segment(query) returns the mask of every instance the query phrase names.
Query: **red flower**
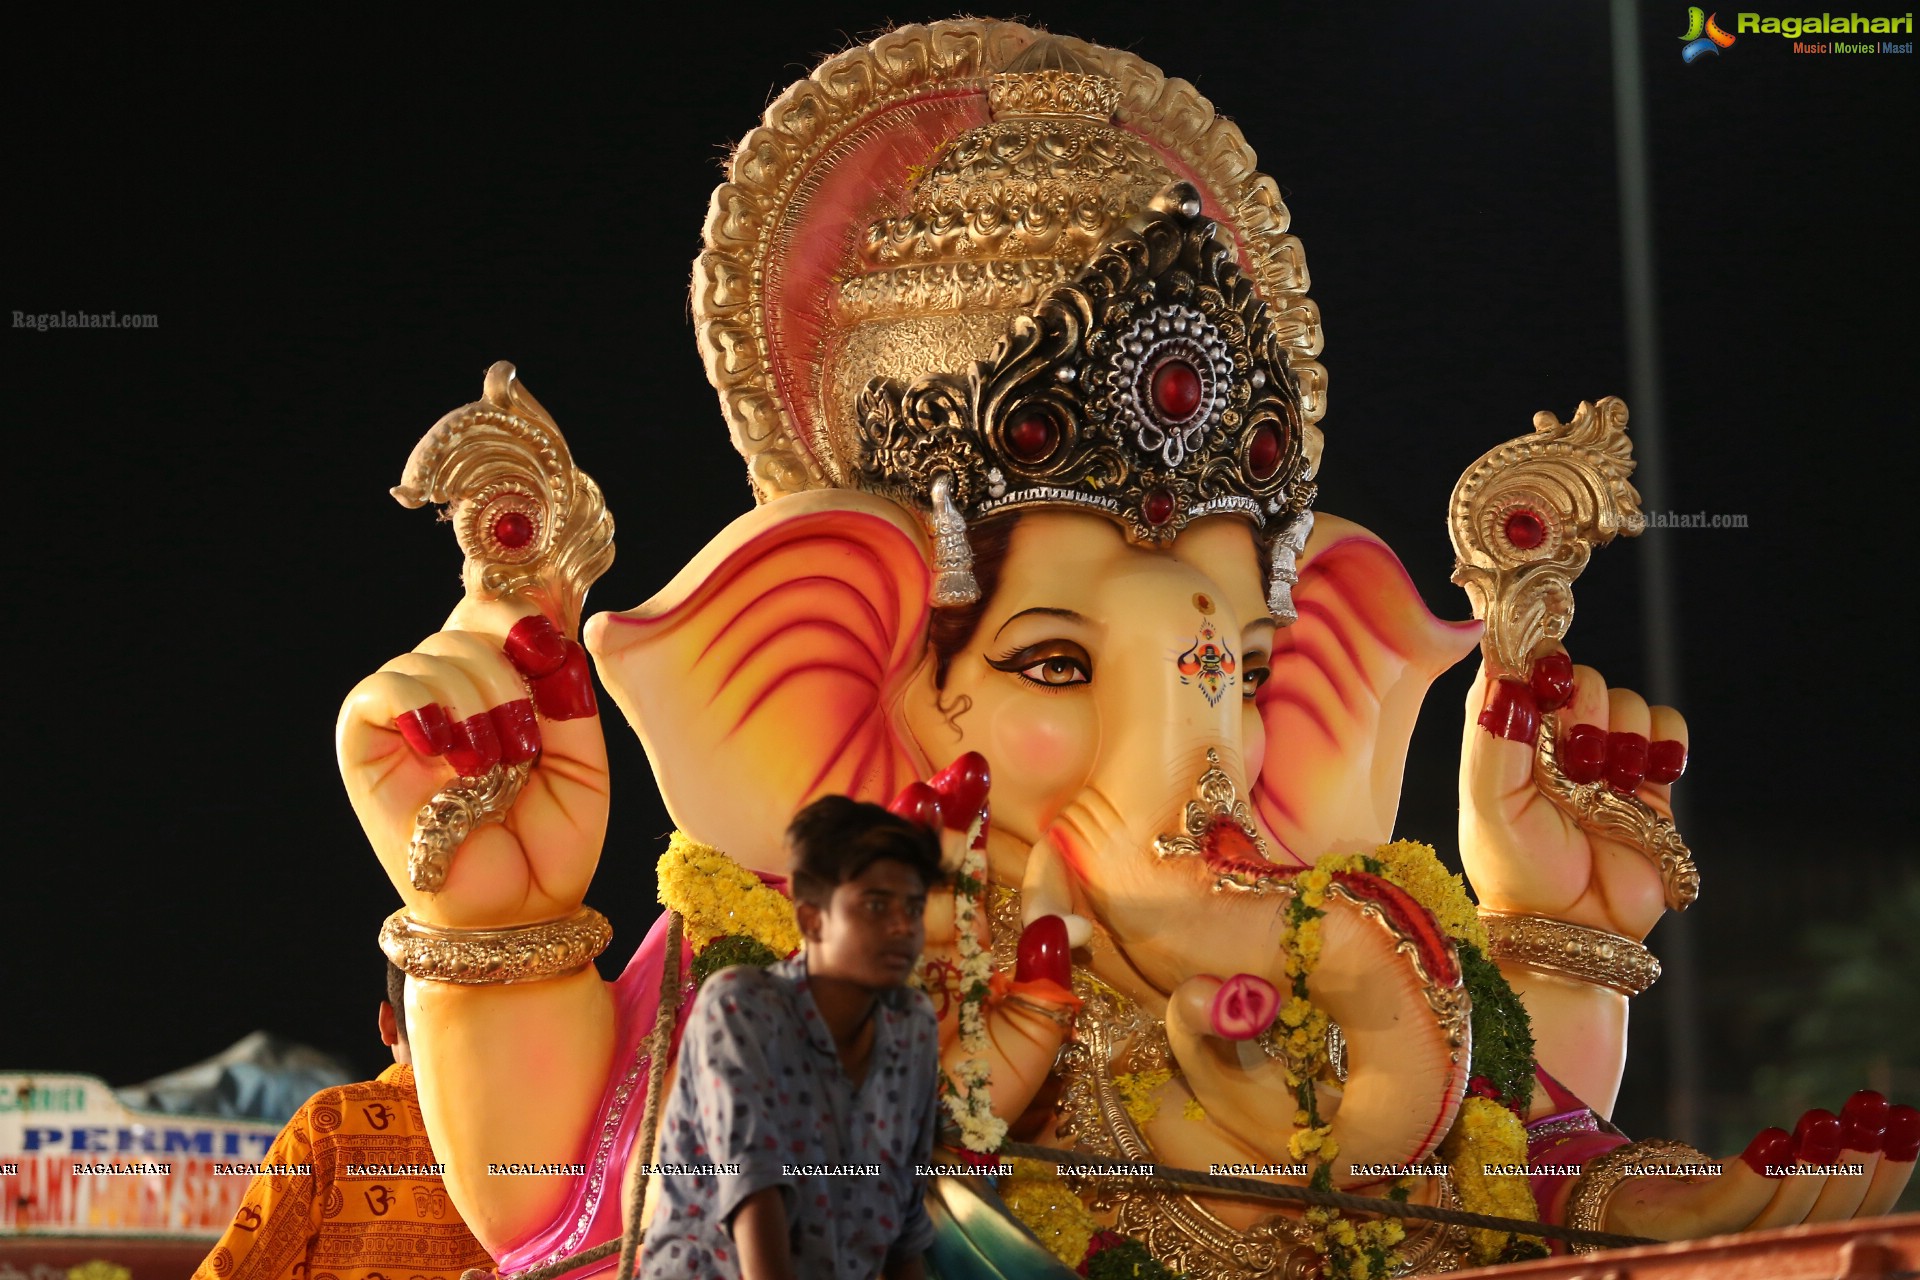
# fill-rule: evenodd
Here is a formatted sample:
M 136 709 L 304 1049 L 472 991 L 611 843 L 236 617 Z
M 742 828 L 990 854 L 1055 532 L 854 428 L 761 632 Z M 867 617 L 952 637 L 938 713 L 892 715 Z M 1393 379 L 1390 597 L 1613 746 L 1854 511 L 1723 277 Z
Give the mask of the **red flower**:
M 1110 1229 L 1102 1229 L 1093 1235 L 1083 1258 L 1076 1269 L 1077 1274 L 1083 1277 L 1089 1275 L 1088 1266 L 1093 1258 L 1105 1251 L 1128 1242 L 1128 1236 Z

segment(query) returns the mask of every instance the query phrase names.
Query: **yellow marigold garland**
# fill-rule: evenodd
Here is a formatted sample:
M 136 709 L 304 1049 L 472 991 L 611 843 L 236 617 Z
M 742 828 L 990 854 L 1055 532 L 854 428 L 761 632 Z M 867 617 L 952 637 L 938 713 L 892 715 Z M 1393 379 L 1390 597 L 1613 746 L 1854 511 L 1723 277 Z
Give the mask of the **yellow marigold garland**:
M 1406 891 L 1433 915 L 1442 929 L 1454 940 L 1471 944 L 1485 954 L 1488 949 L 1488 938 L 1461 876 L 1449 872 L 1430 845 L 1418 842 L 1403 840 L 1380 846 L 1373 856 L 1381 864 L 1383 877 Z
M 1313 1082 L 1324 1066 L 1328 1018 L 1310 999 L 1307 982 L 1318 960 L 1326 890 L 1337 873 L 1359 871 L 1379 875 L 1411 895 L 1455 942 L 1485 955 L 1488 939 L 1462 878 L 1448 871 L 1430 846 L 1409 840 L 1379 846 L 1373 855 L 1330 856 L 1295 877 L 1296 897 L 1291 910 L 1292 934 L 1286 968 L 1292 989 L 1269 1036 L 1281 1052 L 1298 1105 L 1290 1148 L 1293 1158 L 1313 1165 L 1313 1185 L 1330 1186 L 1330 1162 L 1339 1153 L 1329 1125 L 1320 1123 Z M 1525 1177 L 1486 1173 L 1486 1165 L 1525 1165 L 1528 1156 L 1525 1130 L 1517 1116 L 1497 1101 L 1469 1097 L 1440 1151 L 1449 1163 L 1461 1204 L 1470 1211 L 1534 1221 L 1538 1212 Z M 1392 1274 L 1401 1261 L 1394 1248 L 1405 1238 L 1403 1225 L 1391 1218 L 1353 1223 L 1332 1210 L 1314 1209 L 1304 1215 L 1331 1276 L 1344 1280 L 1378 1280 Z M 1473 1231 L 1470 1248 L 1478 1262 L 1494 1261 L 1508 1247 L 1510 1233 Z
M 1288 1086 L 1294 1091 L 1297 1107 L 1292 1117 L 1296 1128 L 1288 1143 L 1292 1159 L 1311 1165 L 1310 1186 L 1331 1190 L 1331 1162 L 1338 1154 L 1338 1144 L 1318 1113 L 1315 1079 L 1325 1066 L 1329 1019 L 1309 996 L 1309 980 L 1319 958 L 1326 892 L 1337 872 L 1360 869 L 1359 857 L 1329 857 L 1294 877 L 1295 897 L 1289 908 L 1291 931 L 1285 965 L 1290 991 L 1269 1034 L 1280 1053 Z M 1398 1258 L 1390 1251 L 1405 1235 L 1397 1222 L 1353 1223 L 1332 1209 L 1314 1208 L 1304 1214 L 1315 1248 L 1326 1258 L 1328 1275 L 1336 1280 L 1380 1280 L 1393 1271 Z
M 1069 1267 L 1076 1267 L 1084 1257 L 1094 1234 L 1101 1229 L 1098 1221 L 1077 1195 L 1059 1178 L 1053 1166 L 1025 1158 L 1013 1160 L 1015 1172 L 999 1182 L 999 1194 L 1014 1216 L 1051 1252 Z
M 718 937 L 736 935 L 754 938 L 782 958 L 798 950 L 801 940 L 791 901 L 714 847 L 698 842 L 677 829 L 656 866 L 658 901 L 682 917 L 689 945 L 697 952 Z
M 1464 1103 L 1453 1128 L 1440 1147 L 1441 1154 L 1448 1162 L 1461 1202 L 1469 1211 L 1525 1220 L 1537 1220 L 1537 1206 L 1525 1177 L 1486 1173 L 1487 1165 L 1526 1165 L 1528 1158 L 1527 1134 L 1519 1118 L 1503 1104 L 1487 1098 L 1469 1097 Z M 1476 1263 L 1485 1264 L 1499 1260 L 1511 1237 L 1511 1233 L 1474 1228 L 1469 1233 L 1472 1253 Z

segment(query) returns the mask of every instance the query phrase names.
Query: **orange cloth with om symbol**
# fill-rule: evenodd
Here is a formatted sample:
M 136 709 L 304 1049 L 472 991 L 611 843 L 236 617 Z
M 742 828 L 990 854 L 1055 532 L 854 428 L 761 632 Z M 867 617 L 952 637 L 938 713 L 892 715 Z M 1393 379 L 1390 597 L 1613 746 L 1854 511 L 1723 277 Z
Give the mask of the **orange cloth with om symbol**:
M 317 1093 L 292 1117 L 261 1161 L 232 1223 L 194 1274 L 194 1280 L 456 1280 L 467 1267 L 493 1268 L 492 1260 L 464 1224 L 446 1194 L 425 1130 L 411 1067 L 396 1063 L 373 1081 L 335 1087 Z

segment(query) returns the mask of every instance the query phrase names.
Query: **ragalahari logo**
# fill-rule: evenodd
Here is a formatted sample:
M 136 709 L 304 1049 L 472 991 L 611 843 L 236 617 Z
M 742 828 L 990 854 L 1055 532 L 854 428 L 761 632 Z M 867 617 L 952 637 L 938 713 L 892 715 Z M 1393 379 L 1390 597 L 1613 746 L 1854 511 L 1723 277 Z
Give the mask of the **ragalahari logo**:
M 1735 37 L 1716 25 L 1717 14 L 1710 15 L 1696 6 L 1688 8 L 1688 30 L 1679 38 L 1686 42 L 1681 51 L 1684 63 L 1690 64 L 1708 53 L 1717 56 L 1719 49 L 1729 47 L 1735 42 Z

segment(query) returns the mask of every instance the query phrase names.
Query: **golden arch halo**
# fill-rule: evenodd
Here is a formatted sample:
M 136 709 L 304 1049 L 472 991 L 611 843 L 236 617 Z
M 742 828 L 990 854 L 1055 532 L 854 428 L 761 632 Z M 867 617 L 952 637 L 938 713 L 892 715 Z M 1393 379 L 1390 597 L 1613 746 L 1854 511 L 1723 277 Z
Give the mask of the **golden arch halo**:
M 987 120 L 988 79 L 1046 33 L 1017 23 L 963 19 L 902 27 L 824 61 L 808 78 L 787 87 L 733 152 L 726 181 L 713 194 L 693 275 L 692 310 L 702 358 L 758 501 L 836 484 L 822 458 L 821 349 L 846 237 L 874 206 L 875 192 L 900 191 L 954 136 Z M 1284 332 L 1308 423 L 1319 422 L 1327 404 L 1321 328 L 1302 248 L 1274 180 L 1262 172 L 1246 139 L 1189 82 L 1168 76 L 1136 55 L 1056 36 L 1070 54 L 1120 86 L 1116 124 L 1146 140 L 1175 174 L 1194 183 Z

